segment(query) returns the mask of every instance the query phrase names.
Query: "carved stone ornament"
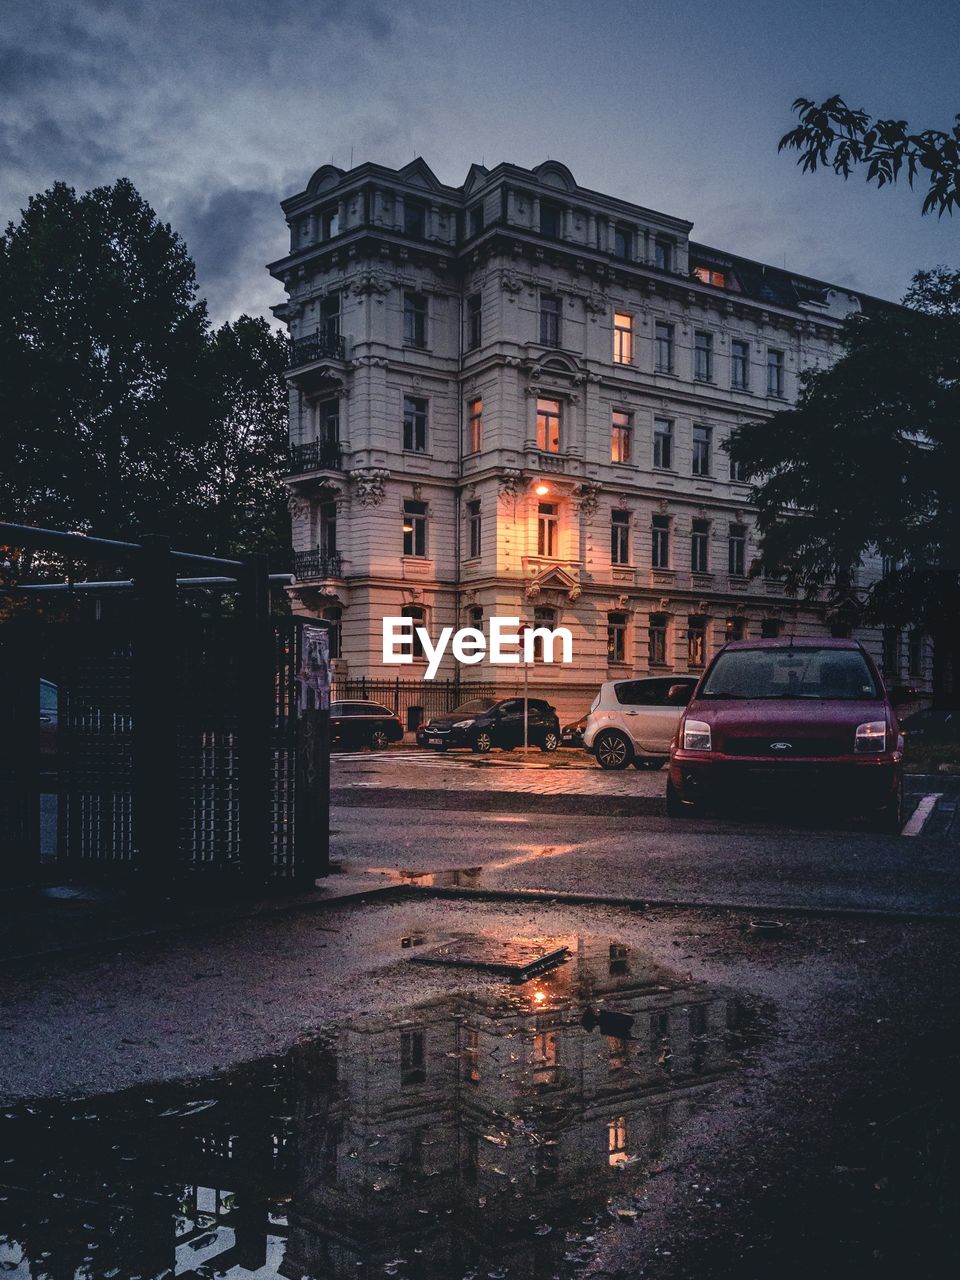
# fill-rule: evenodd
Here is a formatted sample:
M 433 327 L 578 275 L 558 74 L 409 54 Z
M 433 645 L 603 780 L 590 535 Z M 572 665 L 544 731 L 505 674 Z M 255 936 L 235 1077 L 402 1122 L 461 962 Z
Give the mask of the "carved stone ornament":
M 511 269 L 505 269 L 500 274 L 500 279 L 501 287 L 509 293 L 514 294 L 519 293 L 524 288 L 524 282 L 519 272 Z
M 351 472 L 350 477 L 354 485 L 354 495 L 361 506 L 372 507 L 381 505 L 385 496 L 385 485 L 391 474 L 389 470 L 377 468 L 361 468 Z
M 540 598 L 541 592 L 541 587 L 538 581 L 533 581 L 525 590 L 524 595 L 527 600 L 534 601 Z
M 389 293 L 392 287 L 392 283 L 385 271 L 371 270 L 364 272 L 352 281 L 350 286 L 354 294 L 361 295 L 385 295 Z
M 575 602 L 582 596 L 582 588 L 578 585 L 571 587 L 567 594 L 567 597 L 570 602 Z
M 297 495 L 290 495 L 287 500 L 287 506 L 292 522 L 297 523 L 302 521 L 308 518 L 310 514 L 312 505 L 308 499 Z
M 579 511 L 589 522 L 597 512 L 601 487 L 599 482 L 588 481 L 581 484 L 577 491 L 576 498 Z
M 584 297 L 584 304 L 587 312 L 597 315 L 606 314 L 609 308 L 609 301 L 606 295 L 599 291 L 593 291 Z
M 526 483 L 520 470 L 508 468 L 503 471 L 499 479 L 498 486 L 500 499 L 514 500 L 522 494 L 526 487 Z

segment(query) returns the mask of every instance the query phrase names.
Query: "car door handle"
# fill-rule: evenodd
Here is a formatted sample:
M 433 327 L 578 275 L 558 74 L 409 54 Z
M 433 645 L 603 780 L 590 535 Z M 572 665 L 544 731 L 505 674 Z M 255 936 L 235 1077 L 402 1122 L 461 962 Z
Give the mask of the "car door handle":
M 635 716 L 640 715 L 643 713 L 639 710 L 627 710 L 623 713 L 628 716 Z

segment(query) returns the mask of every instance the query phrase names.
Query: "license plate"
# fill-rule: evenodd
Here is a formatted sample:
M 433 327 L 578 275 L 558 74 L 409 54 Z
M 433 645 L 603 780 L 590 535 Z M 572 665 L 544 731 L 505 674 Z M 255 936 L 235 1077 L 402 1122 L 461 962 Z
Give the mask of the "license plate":
M 428 738 L 428 745 L 437 746 L 443 745 L 443 740 L 439 738 Z

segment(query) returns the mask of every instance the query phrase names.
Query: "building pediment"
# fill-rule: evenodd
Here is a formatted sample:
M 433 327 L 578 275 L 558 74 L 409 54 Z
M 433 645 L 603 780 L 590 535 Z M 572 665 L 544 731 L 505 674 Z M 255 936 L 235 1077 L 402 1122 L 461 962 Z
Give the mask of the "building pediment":
M 418 157 L 398 171 L 401 178 L 409 184 L 433 191 L 438 191 L 442 189 L 442 185 L 422 157 Z
M 538 562 L 535 557 L 524 561 L 525 569 L 533 575 L 524 590 L 524 596 L 528 601 L 559 605 L 566 601 L 576 601 L 582 593 L 578 575 L 556 564 L 538 569 Z

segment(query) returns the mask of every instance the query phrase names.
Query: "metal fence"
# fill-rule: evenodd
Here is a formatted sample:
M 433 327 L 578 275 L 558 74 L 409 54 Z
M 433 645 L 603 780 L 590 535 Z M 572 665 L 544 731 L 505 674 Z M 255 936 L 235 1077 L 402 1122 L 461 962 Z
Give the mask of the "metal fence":
M 407 729 L 413 729 L 431 717 L 452 711 L 462 703 L 478 697 L 491 696 L 491 685 L 481 682 L 466 682 L 454 680 L 393 680 L 357 677 L 335 680 L 330 697 L 336 700 L 368 700 L 386 705 L 398 715 Z

